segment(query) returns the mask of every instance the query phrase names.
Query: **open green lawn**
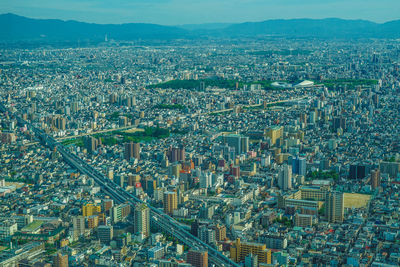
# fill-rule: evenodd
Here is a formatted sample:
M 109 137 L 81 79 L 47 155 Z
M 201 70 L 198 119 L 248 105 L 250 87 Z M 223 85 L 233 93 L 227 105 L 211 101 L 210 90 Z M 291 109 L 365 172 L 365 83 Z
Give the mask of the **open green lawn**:
M 229 89 L 236 89 L 236 83 L 238 83 L 238 87 L 242 89 L 245 84 L 249 87 L 253 84 L 261 84 L 261 87 L 266 90 L 281 90 L 283 89 L 278 89 L 271 86 L 272 81 L 263 81 L 245 82 L 233 80 L 221 79 L 203 79 L 199 80 L 174 80 L 149 86 L 149 88 L 173 89 L 178 89 L 199 90 L 201 85 L 204 81 L 205 87 L 211 86 L 212 87 L 224 88 Z

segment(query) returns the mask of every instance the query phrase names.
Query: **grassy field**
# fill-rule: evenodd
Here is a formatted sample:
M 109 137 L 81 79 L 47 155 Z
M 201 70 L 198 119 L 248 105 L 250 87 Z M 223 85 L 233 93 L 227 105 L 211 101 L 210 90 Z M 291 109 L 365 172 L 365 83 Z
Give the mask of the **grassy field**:
M 362 194 L 352 193 L 344 193 L 344 207 L 347 208 L 362 208 L 366 207 L 371 198 L 371 195 Z

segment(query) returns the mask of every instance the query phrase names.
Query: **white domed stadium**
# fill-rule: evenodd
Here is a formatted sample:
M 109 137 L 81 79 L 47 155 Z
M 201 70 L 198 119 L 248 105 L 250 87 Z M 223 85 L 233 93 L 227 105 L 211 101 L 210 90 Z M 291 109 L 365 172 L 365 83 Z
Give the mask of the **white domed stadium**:
M 295 85 L 294 87 L 299 88 L 303 88 L 310 87 L 314 86 L 314 82 L 313 81 L 305 80 Z

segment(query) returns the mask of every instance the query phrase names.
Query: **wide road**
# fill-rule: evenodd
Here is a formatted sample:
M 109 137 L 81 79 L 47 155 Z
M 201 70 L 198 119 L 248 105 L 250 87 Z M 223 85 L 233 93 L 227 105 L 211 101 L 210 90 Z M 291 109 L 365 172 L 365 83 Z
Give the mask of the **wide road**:
M 84 133 L 77 135 L 72 135 L 60 137 L 57 137 L 54 139 L 59 140 L 65 140 L 74 139 L 86 136 L 104 133 L 112 132 L 117 131 L 130 130 L 131 132 L 135 132 L 144 131 L 144 129 L 140 128 L 135 128 L 135 126 L 123 126 L 125 127 L 114 128 L 101 130 L 88 133 Z M 24 145 L 28 146 L 35 145 L 39 143 L 37 142 L 31 142 Z
M 209 262 L 217 266 L 230 266 L 239 267 L 239 265 L 228 258 L 211 246 L 192 235 L 175 220 L 162 211 L 139 199 L 116 184 L 76 155 L 71 152 L 55 139 L 44 132 L 43 130 L 36 127 L 24 120 L 16 114 L 12 114 L 4 104 L 0 103 L 0 111 L 14 115 L 17 121 L 20 126 L 25 126 L 30 130 L 40 139 L 42 144 L 48 147 L 52 150 L 56 148 L 58 152 L 62 155 L 65 161 L 70 165 L 82 173 L 87 175 L 93 179 L 99 185 L 103 192 L 111 197 L 117 203 L 129 203 L 133 206 L 139 203 L 145 204 L 150 210 L 151 223 L 155 224 L 164 231 L 173 236 L 181 242 L 191 248 L 197 250 L 208 250 Z

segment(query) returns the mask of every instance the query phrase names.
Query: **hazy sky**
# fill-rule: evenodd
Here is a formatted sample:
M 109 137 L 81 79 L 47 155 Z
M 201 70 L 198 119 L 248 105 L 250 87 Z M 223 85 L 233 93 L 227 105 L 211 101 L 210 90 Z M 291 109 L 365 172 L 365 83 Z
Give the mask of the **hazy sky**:
M 290 18 L 322 18 L 335 17 L 349 19 L 365 19 L 377 22 L 383 22 L 391 20 L 400 19 L 400 0 L 0 0 L 0 13 L 13 13 L 24 16 L 36 18 L 55 18 L 67 20 L 71 19 L 88 22 L 105 23 L 146 22 L 168 25 L 217 22 L 233 22 L 260 21 L 269 19 Z

